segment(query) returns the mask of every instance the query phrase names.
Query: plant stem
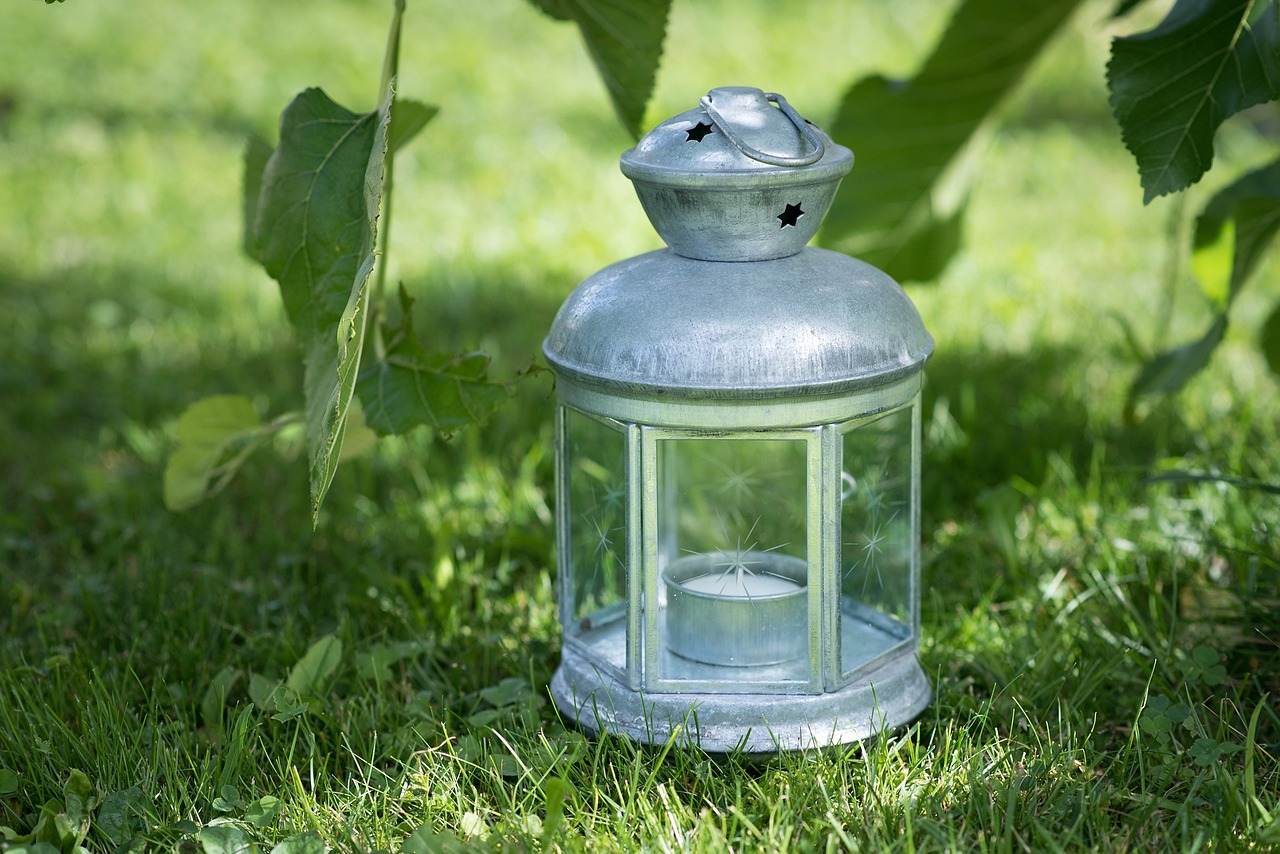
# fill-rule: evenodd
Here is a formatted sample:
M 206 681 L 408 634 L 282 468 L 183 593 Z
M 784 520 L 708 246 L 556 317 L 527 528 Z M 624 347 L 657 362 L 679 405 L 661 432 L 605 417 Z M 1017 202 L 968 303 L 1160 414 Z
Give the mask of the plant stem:
M 382 206 L 378 236 L 378 260 L 373 292 L 369 301 L 369 322 L 372 328 L 374 352 L 379 361 L 385 359 L 386 350 L 380 317 L 385 311 L 385 301 L 388 255 L 394 181 L 394 152 L 388 148 L 384 166 Z M 384 97 L 389 99 L 388 110 L 394 122 L 395 108 L 395 82 L 398 70 L 402 18 L 405 10 L 405 0 L 396 0 L 385 52 L 379 92 L 379 102 Z

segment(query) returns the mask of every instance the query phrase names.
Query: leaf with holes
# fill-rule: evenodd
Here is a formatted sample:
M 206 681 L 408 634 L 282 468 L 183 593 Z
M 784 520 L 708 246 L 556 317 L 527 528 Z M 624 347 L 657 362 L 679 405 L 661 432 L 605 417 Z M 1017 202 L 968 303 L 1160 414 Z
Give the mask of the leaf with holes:
M 282 114 L 280 142 L 263 170 L 248 248 L 280 286 L 287 314 L 301 341 L 305 356 L 304 388 L 313 518 L 314 523 L 337 466 L 365 337 L 367 285 L 375 263 L 376 225 L 381 200 L 393 88 L 389 86 L 380 109 L 358 115 L 333 102 L 320 89 L 311 88 L 298 95 Z
M 1249 106 L 1280 98 L 1280 9 L 1275 0 L 1178 0 L 1162 22 L 1150 31 L 1113 40 L 1107 74 L 1112 109 L 1121 128 L 1123 141 L 1136 158 L 1145 202 L 1165 194 L 1179 191 L 1198 181 L 1212 165 L 1214 132 L 1226 119 Z
M 421 425 L 446 432 L 484 420 L 510 396 L 506 387 L 486 379 L 488 358 L 478 354 L 453 355 L 428 352 L 414 334 L 412 323 L 412 299 L 402 287 L 400 291 L 401 325 L 392 328 L 384 359 L 366 367 L 360 376 L 358 390 L 368 427 L 381 434 L 402 434 Z
M 1047 0 L 1023 6 L 1002 0 L 967 0 L 957 10 L 933 52 L 913 79 L 904 82 L 875 76 L 860 81 L 846 92 L 830 130 L 832 138 L 853 150 L 858 164 L 844 183 L 823 226 L 822 244 L 863 258 L 903 280 L 936 277 L 958 245 L 959 228 L 976 159 L 972 156 L 995 109 L 1023 78 L 1032 63 L 1081 0 Z
M 617 113 L 627 131 L 638 140 L 646 105 L 652 93 L 662 53 L 671 0 L 530 0 L 534 5 L 553 18 L 573 21 L 579 28 L 588 51 L 604 83 Z

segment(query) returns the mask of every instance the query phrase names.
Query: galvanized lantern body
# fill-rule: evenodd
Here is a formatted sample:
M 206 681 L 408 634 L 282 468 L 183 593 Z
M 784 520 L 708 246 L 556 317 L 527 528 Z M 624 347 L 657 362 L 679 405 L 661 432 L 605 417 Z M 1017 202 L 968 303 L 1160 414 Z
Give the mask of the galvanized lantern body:
M 617 263 L 582 282 L 561 308 L 543 348 L 558 380 L 557 513 L 563 660 L 551 686 L 558 707 L 585 727 L 661 744 L 673 735 L 711 751 L 800 749 L 858 740 L 911 719 L 929 703 L 930 689 L 918 662 L 919 390 L 933 342 L 901 288 L 880 270 L 839 253 L 806 247 L 853 158 L 774 96 L 750 89 L 713 89 L 702 106 L 662 124 L 623 157 L 623 166 L 668 248 Z

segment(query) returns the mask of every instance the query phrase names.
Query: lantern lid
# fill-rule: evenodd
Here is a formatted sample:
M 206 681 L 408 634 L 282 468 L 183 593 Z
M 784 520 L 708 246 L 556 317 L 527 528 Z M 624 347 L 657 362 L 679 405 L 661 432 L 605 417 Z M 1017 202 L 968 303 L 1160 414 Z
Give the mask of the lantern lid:
M 621 171 L 632 180 L 652 225 L 676 253 L 693 259 L 722 261 L 756 261 L 784 257 L 799 252 L 813 236 L 829 208 L 841 178 L 852 169 L 853 154 L 791 108 L 783 96 L 749 87 L 714 88 L 700 100 L 700 106 L 661 123 L 621 156 Z
M 558 377 L 616 395 L 695 399 L 761 399 L 841 393 L 888 384 L 920 371 L 933 351 L 933 342 L 913 304 L 894 280 L 873 266 L 837 252 L 812 247 L 792 256 L 753 264 L 711 263 L 689 259 L 664 249 L 619 262 L 589 277 L 569 296 L 554 321 L 542 348 Z

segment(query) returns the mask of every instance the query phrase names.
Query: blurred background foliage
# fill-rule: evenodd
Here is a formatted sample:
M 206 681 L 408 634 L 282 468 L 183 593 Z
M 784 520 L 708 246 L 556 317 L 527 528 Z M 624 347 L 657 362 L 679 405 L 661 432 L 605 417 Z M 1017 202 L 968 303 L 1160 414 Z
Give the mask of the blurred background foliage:
M 101 792 L 142 786 L 165 821 L 210 816 L 223 782 L 286 801 L 281 821 L 294 830 L 312 822 L 295 768 L 310 761 L 320 783 L 307 792 L 356 824 L 370 848 L 402 837 L 428 817 L 466 835 L 481 821 L 510 828 L 542 798 L 479 770 L 496 754 L 610 793 L 610 762 L 572 766 L 536 759 L 546 740 L 569 739 L 537 702 L 559 654 L 552 566 L 550 378 L 534 375 L 488 424 L 447 439 L 426 430 L 388 439 L 340 471 L 317 530 L 311 531 L 299 436 L 284 432 L 220 497 L 183 514 L 164 511 L 160 483 L 180 412 L 208 394 L 244 394 L 262 416 L 301 407 L 300 359 L 272 281 L 241 252 L 241 160 L 247 133 L 273 140 L 282 105 L 313 84 L 354 111 L 375 109 L 389 3 L 371 0 L 226 0 L 215 5 L 14 0 L 0 29 L 0 466 L 0 756 L 16 774 L 19 795 L 0 794 L 3 824 L 61 793 L 69 768 L 93 768 Z M 1109 106 L 1105 72 L 1111 38 L 1158 24 L 1168 5 L 1148 4 L 1116 22 L 1109 2 L 1087 2 L 1070 15 L 986 130 L 959 247 L 933 286 L 910 290 L 938 344 L 925 389 L 923 661 L 939 688 L 936 711 L 910 731 L 927 748 L 898 763 L 937 781 L 938 806 L 918 787 L 875 817 L 836 805 L 850 826 L 902 842 L 902 814 L 929 813 L 945 833 L 975 840 L 999 804 L 945 794 L 988 782 L 987 756 L 1008 759 L 1011 805 L 1026 792 L 1050 836 L 1078 832 L 1072 810 L 1093 798 L 1102 806 L 1085 824 L 1125 823 L 1134 847 L 1179 847 L 1176 831 L 1219 816 L 1227 839 L 1238 817 L 1202 791 L 1203 769 L 1186 758 L 1190 721 L 1214 736 L 1231 774 L 1256 746 L 1258 785 L 1274 797 L 1280 720 L 1266 713 L 1246 739 L 1248 714 L 1279 691 L 1277 557 L 1280 395 L 1256 342 L 1279 280 L 1273 251 L 1237 298 L 1214 360 L 1175 396 L 1130 400 L 1131 385 L 1155 354 L 1201 335 L 1212 303 L 1193 276 L 1188 254 L 1195 218 L 1221 188 L 1275 156 L 1275 105 L 1226 123 L 1215 137 L 1215 168 L 1185 193 L 1144 202 Z M 417 332 L 439 350 L 485 349 L 501 379 L 529 368 L 560 301 L 591 271 L 659 245 L 616 161 L 631 143 L 579 33 L 520 0 L 470 4 L 409 0 L 398 91 L 442 110 L 399 159 L 390 277 L 415 295 Z M 803 115 L 830 127 L 850 83 L 873 73 L 909 79 L 941 37 L 954 4 L 812 1 L 783 14 L 763 0 L 675 1 L 644 127 L 689 108 L 713 85 L 752 85 L 785 94 Z M 295 729 L 249 716 L 244 677 L 211 721 L 199 707 L 225 671 L 283 676 L 330 632 L 344 641 L 326 712 L 316 706 Z M 694 760 L 669 772 L 640 754 L 650 785 L 686 786 L 695 805 L 746 779 L 785 788 L 811 778 L 706 770 Z M 662 838 L 665 818 L 621 828 L 608 803 L 576 814 L 638 844 Z M 1151 709 L 1169 756 L 1134 734 L 1148 691 L 1185 703 L 1189 717 Z M 817 789 L 879 786 L 835 762 L 809 765 Z M 373 767 L 403 783 L 406 797 L 362 811 Z M 1218 651 L 1225 678 L 1186 677 L 1204 644 Z M 778 797 L 742 793 L 744 811 L 764 823 Z M 1053 770 L 1081 762 L 1079 777 L 1019 771 L 1027 756 Z M 506 714 L 501 741 L 472 714 Z M 492 691 L 513 678 L 528 688 L 512 703 Z M 814 833 L 830 814 L 793 812 Z M 861 158 L 845 186 L 875 167 Z M 683 828 L 714 826 L 679 812 Z M 363 655 L 392 665 L 362 669 Z

